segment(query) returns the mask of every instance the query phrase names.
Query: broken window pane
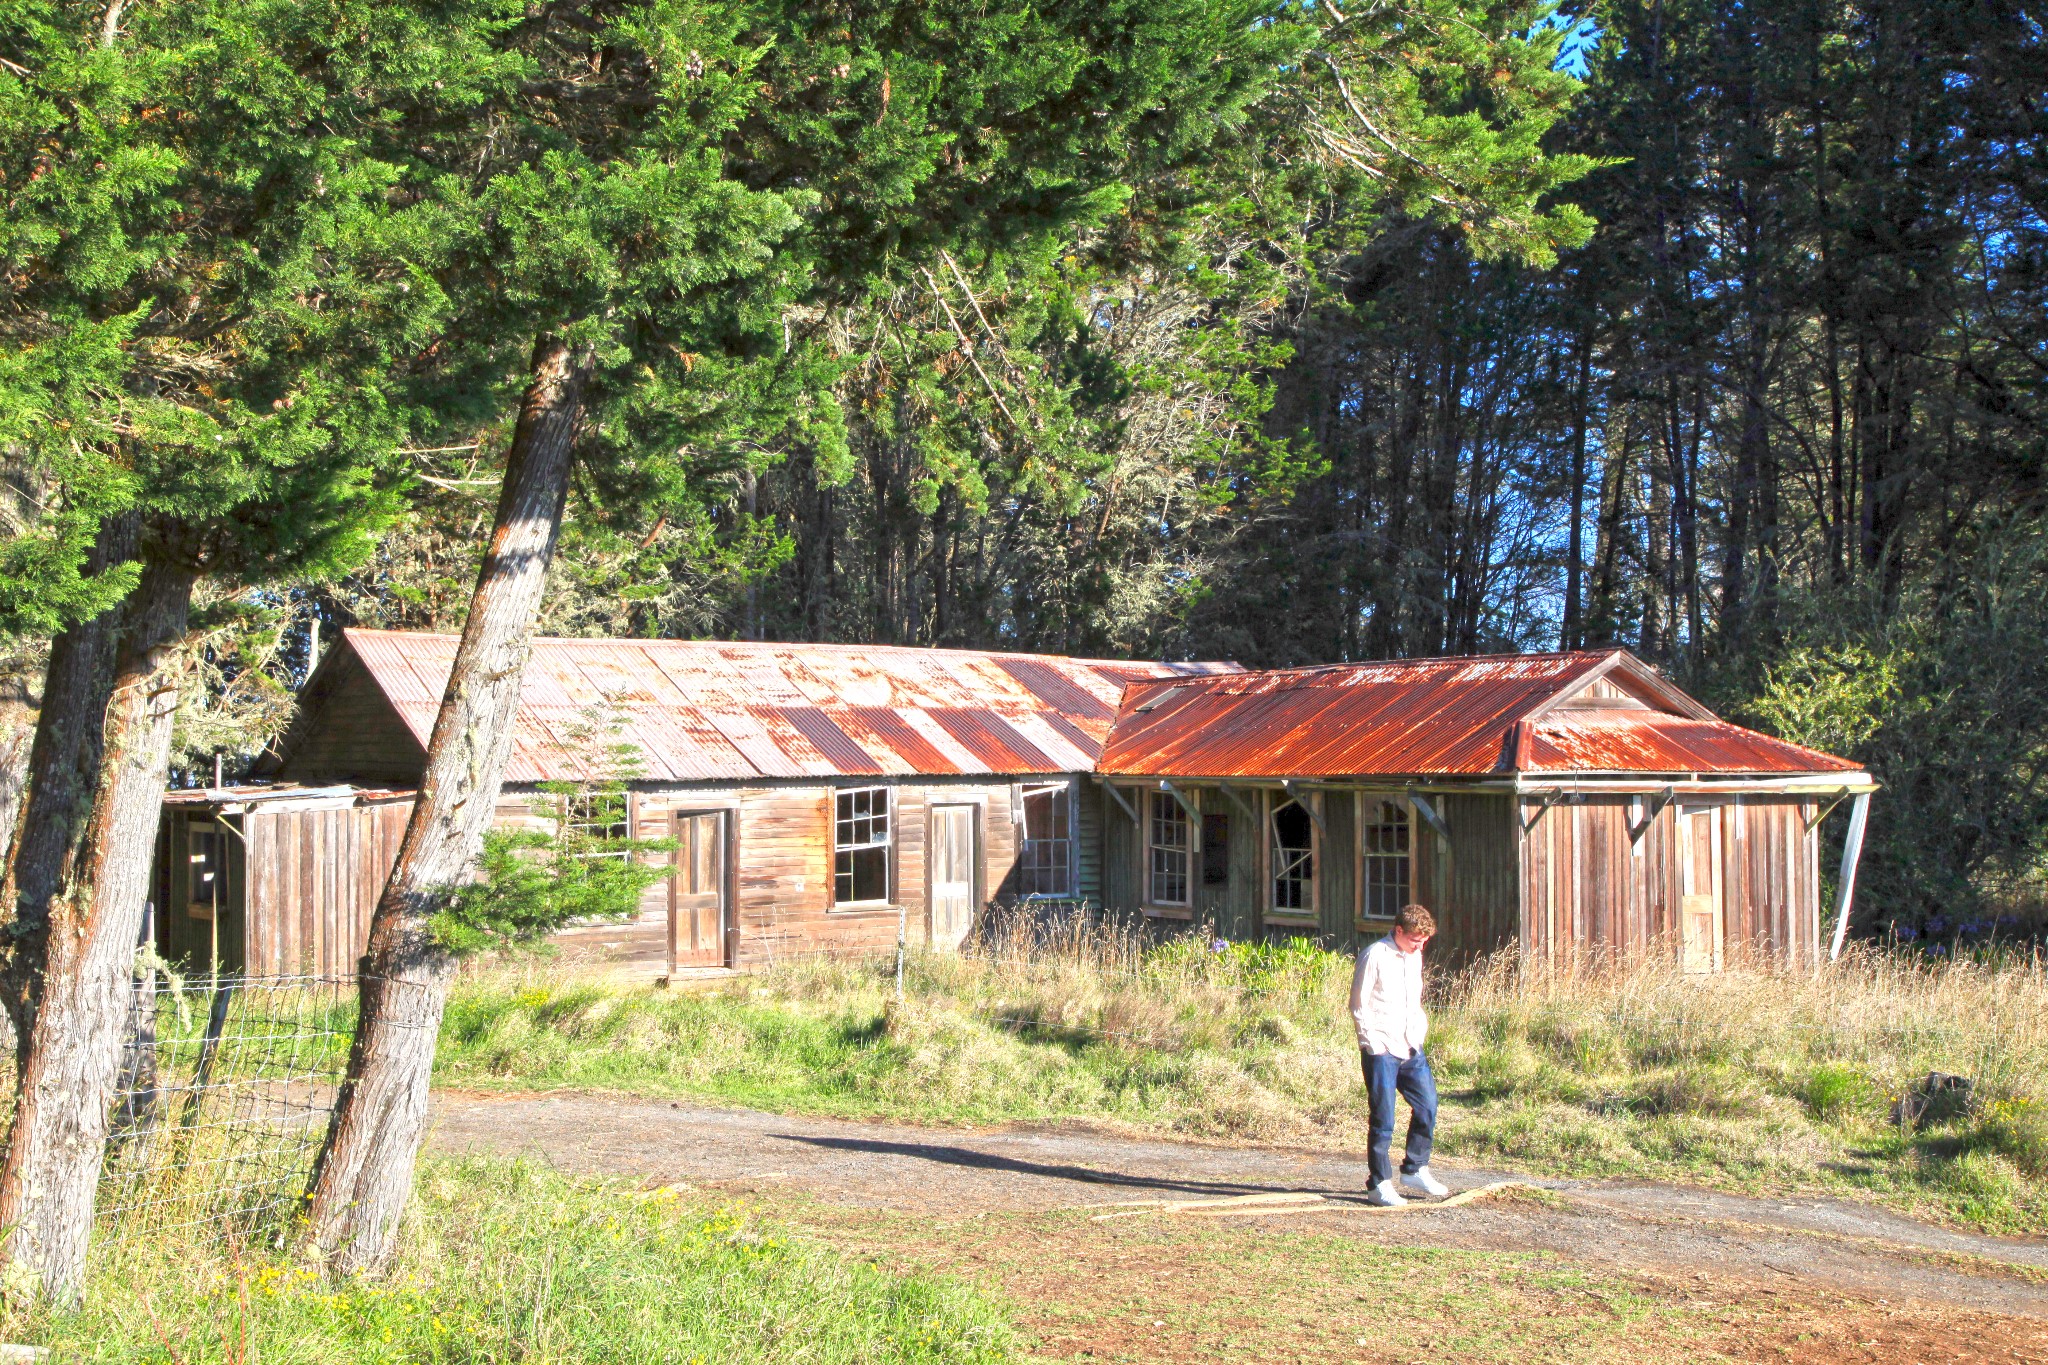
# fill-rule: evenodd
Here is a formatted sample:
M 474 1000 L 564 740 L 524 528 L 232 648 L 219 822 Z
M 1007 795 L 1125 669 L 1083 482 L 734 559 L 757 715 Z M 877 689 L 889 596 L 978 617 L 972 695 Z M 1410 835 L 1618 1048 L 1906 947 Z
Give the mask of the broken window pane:
M 1309 912 L 1313 910 L 1313 822 L 1307 810 L 1298 801 L 1290 800 L 1274 808 L 1271 819 L 1272 909 L 1284 911 Z
M 1017 865 L 1018 886 L 1022 895 L 1062 897 L 1071 895 L 1072 842 L 1071 835 L 1071 796 L 1069 786 L 1065 783 L 1024 789 L 1022 796 L 1023 838 Z

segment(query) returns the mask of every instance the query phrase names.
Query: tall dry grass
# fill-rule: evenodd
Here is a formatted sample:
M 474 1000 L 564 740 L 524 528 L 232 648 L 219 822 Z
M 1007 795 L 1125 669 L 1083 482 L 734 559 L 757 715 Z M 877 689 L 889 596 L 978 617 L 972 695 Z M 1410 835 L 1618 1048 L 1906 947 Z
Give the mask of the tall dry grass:
M 941 1122 L 1070 1119 L 1211 1139 L 1362 1146 L 1368 1121 L 1347 1005 L 1352 958 L 1308 945 L 1226 945 L 1198 933 L 1159 943 L 1129 930 L 1077 922 L 1011 925 L 962 954 L 912 954 L 899 1000 L 889 962 L 800 961 L 709 993 L 671 994 L 565 981 L 533 967 L 516 980 L 477 978 L 458 990 L 443 1044 L 445 1074 L 466 1084 L 558 1085 L 706 1097 L 763 1106 Z M 1594 961 L 1563 971 L 1499 957 L 1432 984 L 1430 1056 L 1446 1103 L 1441 1142 L 1447 1156 L 1560 1173 L 1642 1176 L 1854 1192 L 1992 1229 L 2048 1231 L 2048 963 L 2016 952 L 1949 963 L 1865 950 L 1816 971 L 1788 972 L 1753 963 L 1693 976 L 1658 963 Z M 1930 1070 L 1970 1077 L 1976 1102 L 1919 1129 L 1894 1122 L 1893 1102 Z

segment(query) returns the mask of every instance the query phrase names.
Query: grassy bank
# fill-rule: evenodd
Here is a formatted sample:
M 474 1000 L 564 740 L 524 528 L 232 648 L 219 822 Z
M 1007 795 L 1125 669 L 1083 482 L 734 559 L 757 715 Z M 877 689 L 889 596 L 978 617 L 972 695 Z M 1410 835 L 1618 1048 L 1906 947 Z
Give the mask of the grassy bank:
M 1350 960 L 1308 948 L 1215 950 L 1197 938 L 1154 947 L 1100 935 L 1030 946 L 1000 959 L 916 956 L 900 1006 L 886 971 L 859 964 L 806 963 L 706 991 L 666 991 L 564 979 L 541 966 L 469 977 L 452 1000 L 442 1044 L 441 1083 L 485 1088 L 579 1088 L 702 1099 L 807 1112 L 945 1122 L 1080 1119 L 1207 1138 L 1362 1145 L 1367 1114 L 1344 1009 Z M 1659 967 L 1523 975 L 1499 961 L 1437 987 L 1431 1053 L 1446 1102 L 1445 1155 L 1561 1173 L 1679 1178 L 1736 1186 L 1851 1191 L 1990 1230 L 2048 1231 L 2048 974 L 2039 958 L 1940 963 L 1872 952 L 1811 975 L 1745 971 L 1693 978 Z M 1892 1100 L 1930 1069 L 1971 1076 L 1982 1103 L 1913 1132 L 1892 1122 Z
M 47 1344 L 57 1360 L 83 1362 L 293 1362 L 297 1365 L 535 1360 L 567 1362 L 842 1362 L 846 1365 L 978 1365 L 1012 1358 L 1012 1336 L 998 1310 L 962 1286 L 927 1275 L 895 1276 L 723 1211 L 614 1183 L 569 1181 L 529 1166 L 474 1160 L 424 1165 L 400 1263 L 380 1281 L 327 1282 L 261 1246 L 237 1246 L 209 1232 L 130 1237 L 102 1252 L 86 1305 L 70 1315 L 0 1321 L 6 1340 Z

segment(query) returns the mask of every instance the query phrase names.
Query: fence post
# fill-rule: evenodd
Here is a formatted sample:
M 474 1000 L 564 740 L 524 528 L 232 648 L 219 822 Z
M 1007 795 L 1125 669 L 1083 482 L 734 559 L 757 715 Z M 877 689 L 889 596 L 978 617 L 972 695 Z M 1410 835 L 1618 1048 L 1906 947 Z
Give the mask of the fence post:
M 897 1002 L 901 1004 L 904 997 L 904 966 L 906 943 L 906 907 L 899 903 L 899 920 L 896 944 L 895 977 L 895 991 Z

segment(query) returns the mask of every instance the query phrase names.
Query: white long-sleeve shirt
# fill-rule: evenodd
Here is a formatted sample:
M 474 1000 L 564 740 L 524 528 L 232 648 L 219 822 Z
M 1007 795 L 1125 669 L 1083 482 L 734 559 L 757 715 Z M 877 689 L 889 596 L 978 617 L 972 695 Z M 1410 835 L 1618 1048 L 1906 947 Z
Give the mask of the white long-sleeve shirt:
M 1423 1046 L 1429 1021 L 1422 1005 L 1423 973 L 1422 954 L 1401 952 L 1390 935 L 1379 939 L 1358 955 L 1349 1002 L 1361 1049 L 1406 1059 Z

